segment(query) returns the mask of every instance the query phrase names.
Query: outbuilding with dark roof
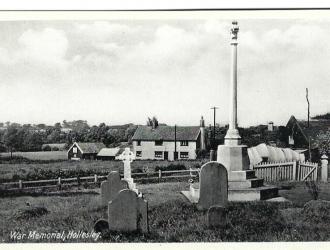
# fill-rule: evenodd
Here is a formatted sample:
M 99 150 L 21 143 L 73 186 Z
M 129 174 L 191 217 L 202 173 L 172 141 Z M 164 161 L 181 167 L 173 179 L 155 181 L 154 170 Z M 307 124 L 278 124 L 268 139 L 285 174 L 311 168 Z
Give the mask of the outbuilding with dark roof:
M 76 142 L 69 148 L 68 153 L 68 159 L 71 160 L 89 159 L 93 160 L 96 159 L 97 154 L 99 153 L 101 149 L 107 147 L 102 143 L 96 143 L 92 142 L 84 143 L 80 142 Z

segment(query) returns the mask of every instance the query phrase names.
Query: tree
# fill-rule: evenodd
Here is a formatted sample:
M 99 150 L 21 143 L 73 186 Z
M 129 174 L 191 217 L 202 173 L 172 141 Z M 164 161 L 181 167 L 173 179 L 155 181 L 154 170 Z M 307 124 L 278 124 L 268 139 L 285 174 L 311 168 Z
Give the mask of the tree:
M 19 133 L 19 129 L 17 126 L 13 125 L 9 125 L 9 126 L 7 129 L 5 134 L 4 135 L 4 143 L 7 148 L 10 152 L 11 153 L 11 157 L 12 159 L 12 154 L 13 150 L 19 147 L 20 146 L 20 142 L 18 137 Z
M 125 131 L 125 135 L 124 137 L 127 142 L 131 142 L 131 140 L 137 128 L 137 126 L 132 124 L 130 124 L 128 128 Z
M 158 120 L 154 115 L 152 118 L 148 117 L 147 124 L 147 126 L 150 126 L 154 128 L 158 127 Z

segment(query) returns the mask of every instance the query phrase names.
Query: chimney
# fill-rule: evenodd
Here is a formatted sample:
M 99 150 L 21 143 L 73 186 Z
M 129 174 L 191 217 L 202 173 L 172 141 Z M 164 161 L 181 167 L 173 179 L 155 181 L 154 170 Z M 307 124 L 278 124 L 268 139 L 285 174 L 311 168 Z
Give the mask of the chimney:
M 272 121 L 268 123 L 268 131 L 274 131 L 274 126 Z

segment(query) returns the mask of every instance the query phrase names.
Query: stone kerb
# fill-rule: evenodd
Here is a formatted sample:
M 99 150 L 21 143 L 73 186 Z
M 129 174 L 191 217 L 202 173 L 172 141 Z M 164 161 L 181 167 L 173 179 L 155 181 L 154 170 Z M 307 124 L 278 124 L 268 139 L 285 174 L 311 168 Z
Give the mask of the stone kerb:
M 135 191 L 130 190 L 126 189 L 119 192 L 119 193 L 113 200 L 109 202 L 108 211 L 108 216 L 109 228 L 111 231 L 124 232 L 128 232 L 139 231 L 144 233 L 148 233 L 148 203 L 143 198 L 138 196 Z
M 208 209 L 212 206 L 226 206 L 228 199 L 228 176 L 227 169 L 221 164 L 217 162 L 208 162 L 202 166 L 200 174 L 200 192 L 199 199 L 197 204 L 197 208 L 201 210 Z
M 129 187 L 128 182 L 120 179 L 120 175 L 118 171 L 113 171 L 109 173 L 109 174 L 106 181 L 101 182 L 101 199 L 102 205 L 107 205 L 110 201 L 114 199 L 119 192 L 124 189 L 128 189 Z

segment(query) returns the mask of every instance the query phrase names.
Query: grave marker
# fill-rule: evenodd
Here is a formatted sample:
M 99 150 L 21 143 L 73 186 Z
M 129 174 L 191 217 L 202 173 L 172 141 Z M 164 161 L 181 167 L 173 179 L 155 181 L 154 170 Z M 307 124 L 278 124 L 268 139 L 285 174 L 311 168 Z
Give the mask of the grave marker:
M 128 185 L 127 181 L 123 180 L 120 179 L 120 175 L 117 171 L 113 171 L 109 173 L 109 174 L 106 181 L 101 182 L 101 197 L 102 205 L 107 205 L 110 201 L 114 199 L 119 192 L 120 191 L 124 189 L 128 189 Z
M 199 198 L 197 206 L 198 209 L 208 209 L 212 206 L 218 205 L 219 206 L 226 206 L 228 199 L 228 178 L 227 169 L 221 164 L 217 162 L 208 162 L 202 166 L 200 176 L 200 189 Z
M 208 209 L 207 217 L 208 227 L 213 227 L 225 225 L 227 222 L 227 218 L 226 211 L 225 207 L 219 206 L 213 206 Z
M 118 195 L 113 200 L 109 202 L 108 211 L 109 230 L 113 231 L 128 232 L 136 231 L 140 231 L 144 233 L 148 233 L 148 207 L 147 202 L 142 197 L 138 197 L 135 191 L 127 189 L 120 191 Z

